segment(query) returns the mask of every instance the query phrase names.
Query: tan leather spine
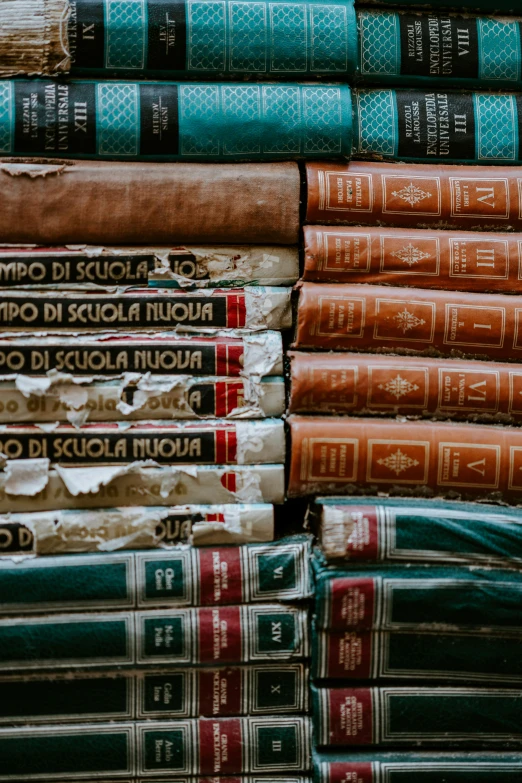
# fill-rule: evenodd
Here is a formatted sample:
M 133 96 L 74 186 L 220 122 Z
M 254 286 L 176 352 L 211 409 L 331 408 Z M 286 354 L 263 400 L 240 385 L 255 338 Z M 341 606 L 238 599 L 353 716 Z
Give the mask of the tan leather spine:
M 522 291 L 522 233 L 463 232 L 403 228 L 306 226 L 304 230 L 305 255 L 303 279 L 308 281 L 380 284 L 483 292 L 508 292 L 517 293 Z
M 70 13 L 70 3 L 66 0 L 0 0 L 0 79 L 20 75 L 51 75 L 69 70 L 70 64 L 67 23 Z
M 258 243 L 295 244 L 298 236 L 300 179 L 297 165 L 293 163 L 256 164 L 227 164 L 115 162 L 33 162 L 21 160 L 14 162 L 0 161 L 0 243 L 57 244 L 61 243 L 132 244 L 187 242 Z
M 417 227 L 517 230 L 522 230 L 522 175 L 520 167 L 411 164 L 381 162 L 377 163 L 352 161 L 347 163 L 313 162 L 306 164 L 308 194 L 306 222 L 313 223 L 383 225 Z
M 291 384 L 290 411 L 294 413 L 361 414 L 400 415 L 504 422 L 522 422 L 522 367 L 513 364 L 451 359 L 447 360 L 421 357 L 397 357 L 350 353 L 310 353 L 292 352 L 291 357 Z
M 397 420 L 344 417 L 289 416 L 292 442 L 288 495 L 293 496 L 320 494 L 349 494 L 364 491 L 430 496 L 434 494 L 507 500 L 518 503 L 522 501 L 522 428 L 424 421 L 406 423 Z
M 305 283 L 300 287 L 296 336 L 293 347 L 345 350 L 463 356 L 501 360 L 522 361 L 522 307 L 520 298 L 498 294 L 481 295 L 468 293 L 404 288 L 385 286 Z

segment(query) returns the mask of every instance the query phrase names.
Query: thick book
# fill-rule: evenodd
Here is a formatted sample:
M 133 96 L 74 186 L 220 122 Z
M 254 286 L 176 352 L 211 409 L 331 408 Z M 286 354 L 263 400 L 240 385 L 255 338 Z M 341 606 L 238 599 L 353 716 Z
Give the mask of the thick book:
M 202 161 L 285 160 L 299 158 L 349 157 L 352 150 L 352 99 L 349 87 L 343 84 L 206 83 L 83 81 L 20 80 L 0 82 L 0 154 L 6 156 L 36 156 L 131 160 L 193 160 Z
M 394 419 L 343 417 L 299 416 L 294 414 L 289 419 L 292 442 L 288 491 L 290 496 L 373 492 L 377 489 L 385 493 L 409 495 L 430 495 L 497 500 L 503 499 L 518 504 L 522 499 L 522 431 L 515 427 L 501 427 L 468 423 L 421 421 L 409 421 L 406 434 L 404 422 Z
M 168 287 L 185 289 L 232 286 L 239 287 L 249 284 L 276 286 L 292 285 L 299 277 L 297 248 L 271 245 L 144 247 L 21 247 L 14 245 L 0 247 L 0 284 L 4 287 L 74 289 L 128 287 Z
M 442 745 L 520 745 L 522 741 L 522 694 L 520 690 L 487 688 L 479 689 L 468 688 L 388 687 L 356 688 L 333 687 L 316 688 L 312 686 L 312 696 L 314 720 L 314 735 L 318 746 L 411 745 L 437 744 Z
M 308 670 L 303 664 L 274 664 L 237 667 L 162 669 L 147 671 L 114 671 L 90 673 L 83 672 L 1 677 L 0 682 L 2 697 L 0 708 L 0 724 L 25 724 L 123 720 L 174 719 L 196 717 L 221 717 L 245 715 L 265 715 L 305 713 L 308 705 Z
M 310 769 L 311 726 L 308 718 L 300 716 L 259 717 L 242 718 L 190 719 L 172 721 L 135 721 L 93 724 L 7 728 L 0 729 L 0 755 L 2 762 L 0 781 L 68 779 L 67 781 L 86 778 L 90 774 L 119 780 L 126 775 L 147 779 L 159 776 L 224 775 L 246 772 L 265 773 L 301 772 Z
M 507 751 L 451 752 L 411 752 L 355 751 L 351 749 L 346 752 L 314 752 L 313 759 L 314 783 L 344 783 L 351 780 L 356 780 L 362 783 L 378 783 L 383 780 L 391 780 L 395 783 L 419 783 L 425 780 L 431 783 L 473 783 L 491 781 L 498 783 L 519 783 L 522 766 L 522 754 Z
M 384 567 L 332 568 L 319 565 L 317 569 L 315 608 L 317 627 L 339 631 L 352 630 L 369 630 L 431 632 L 444 631 L 449 632 L 502 633 L 520 637 L 522 628 L 520 605 L 522 598 L 522 571 L 514 569 L 487 568 L 482 566 L 389 565 Z
M 147 329 L 158 330 L 173 328 L 188 331 L 203 329 L 244 328 L 252 330 L 289 328 L 292 323 L 290 303 L 291 288 L 255 286 L 242 289 L 214 289 L 210 291 L 173 291 L 169 289 L 131 289 L 120 293 L 74 292 L 59 292 L 10 290 L 3 295 L 0 304 L 0 327 L 4 330 L 60 330 L 81 331 L 101 329 L 124 330 Z
M 286 408 L 285 378 L 279 377 L 252 378 L 186 377 L 175 376 L 145 377 L 141 374 L 134 378 L 124 377 L 120 380 L 98 380 L 58 378 L 54 381 L 28 377 L 0 382 L 0 423 L 19 422 L 35 423 L 63 421 L 79 425 L 88 421 L 107 422 L 136 420 L 220 418 L 239 419 L 257 419 L 282 416 Z
M 314 282 L 367 283 L 462 291 L 519 293 L 522 274 L 522 266 L 519 253 L 522 245 L 522 235 L 518 233 L 501 233 L 415 229 L 402 229 L 382 227 L 352 227 L 304 226 L 305 250 L 303 280 Z
M 311 553 L 311 538 L 303 535 L 281 539 L 272 543 L 222 547 L 193 547 L 180 545 L 169 551 L 112 552 L 63 555 L 34 558 L 0 558 L 0 615 L 13 615 L 88 610 L 119 610 L 167 607 L 208 606 L 263 602 L 285 602 L 309 599 L 313 594 L 309 564 Z
M 418 682 L 422 681 L 453 682 L 520 686 L 522 682 L 522 636 L 510 636 L 501 634 L 441 632 L 355 631 L 331 631 L 317 630 L 312 632 L 312 676 L 316 679 L 341 680 L 376 680 L 390 682 L 405 680 Z
M 299 231 L 300 177 L 297 164 L 288 162 L 266 164 L 254 163 L 155 163 L 120 161 L 97 161 L 37 160 L 0 161 L 0 243 L 56 245 L 85 243 L 91 245 L 170 245 L 174 242 L 229 244 L 297 244 Z
M 2 380 L 15 379 L 17 375 L 32 376 L 64 376 L 109 377 L 118 378 L 127 373 L 158 376 L 215 376 L 236 378 L 240 376 L 283 376 L 283 350 L 281 333 L 274 331 L 255 333 L 230 329 L 210 334 L 181 334 L 177 332 L 131 333 L 97 332 L 90 334 L 26 335 L 4 334 L 0 340 L 0 371 Z
M 84 467 L 49 467 L 48 460 L 9 460 L 0 472 L 0 514 L 23 512 L 88 509 L 103 509 L 109 506 L 136 507 L 176 506 L 186 504 L 206 504 L 283 503 L 285 496 L 285 464 L 225 465 L 211 465 L 191 464 L 149 467 L 140 462 L 105 467 L 94 464 Z
M 317 519 L 318 535 L 322 555 L 326 561 L 373 562 L 431 562 L 435 563 L 466 562 L 507 565 L 522 562 L 522 509 L 506 506 L 446 501 L 437 499 L 383 498 L 367 496 L 354 498 L 344 497 L 316 498 L 314 511 Z
M 517 351 L 522 353 L 522 309 L 517 307 L 518 298 L 500 294 L 480 295 L 476 293 L 418 289 L 389 286 L 303 283 L 300 288 L 295 338 L 293 347 L 345 350 L 465 356 L 480 358 L 518 361 Z
M 173 465 L 180 464 L 233 464 L 244 465 L 260 463 L 285 462 L 285 432 L 282 420 L 274 418 L 250 421 L 202 420 L 196 422 L 146 421 L 97 424 L 88 424 L 78 427 L 68 424 L 60 424 L 50 431 L 43 425 L 0 425 L 0 452 L 10 460 L 48 459 L 51 464 L 77 466 L 123 465 L 138 462 L 152 461 L 157 464 Z
M 78 668 L 105 669 L 136 666 L 143 668 L 165 664 L 190 667 L 197 665 L 221 665 L 262 662 L 278 662 L 307 659 L 309 655 L 308 609 L 280 604 L 249 604 L 236 606 L 97 613 L 58 614 L 50 616 L 34 616 L 0 619 L 0 670 L 6 672 L 69 670 Z
M 424 228 L 430 226 L 443 229 L 469 229 L 522 230 L 522 206 L 520 169 L 507 166 L 403 165 L 385 161 L 377 163 L 355 161 L 344 163 L 331 161 L 327 163 L 311 162 L 306 164 L 307 195 L 306 222 L 314 224 L 344 224 L 398 226 Z
M 171 507 L 135 506 L 94 510 L 76 509 L 0 514 L 0 556 L 29 555 L 44 555 L 89 552 L 105 552 L 108 558 L 113 551 L 131 549 L 168 549 L 184 544 L 199 546 L 271 542 L 274 538 L 274 507 L 267 503 L 244 504 L 180 505 Z
M 518 372 L 519 365 L 475 360 L 433 358 L 428 356 L 386 356 L 381 353 L 370 354 L 296 351 L 289 354 L 291 361 L 291 385 L 289 406 L 291 412 L 300 413 L 428 416 L 443 419 L 459 419 L 497 423 L 519 423 L 522 416 L 522 373 Z

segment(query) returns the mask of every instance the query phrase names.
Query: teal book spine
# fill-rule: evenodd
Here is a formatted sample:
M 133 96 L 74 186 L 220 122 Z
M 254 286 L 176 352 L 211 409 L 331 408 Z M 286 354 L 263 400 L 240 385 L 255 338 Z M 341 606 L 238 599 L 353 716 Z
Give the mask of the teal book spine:
M 343 80 L 353 73 L 357 33 L 352 0 L 327 0 L 321 3 L 298 0 L 289 5 L 285 0 L 246 2 L 227 0 L 213 3 L 185 0 L 70 0 L 70 14 L 66 33 L 72 74 L 93 74 L 105 77 L 149 77 L 189 79 L 240 77 L 291 78 L 319 75 Z
M 227 161 L 346 157 L 351 153 L 352 102 L 350 88 L 341 84 L 206 83 L 83 81 L 22 80 L 0 81 L 0 155 L 8 155 L 109 159 Z
M 465 631 L 496 632 L 520 635 L 522 631 L 522 571 L 471 567 L 415 566 L 390 566 L 385 568 L 318 569 L 315 604 L 318 627 L 333 630 L 438 631 Z
M 18 560 L 9 558 L 0 559 L 0 615 L 18 615 L 26 613 L 47 613 L 68 611 L 197 606 L 212 606 L 253 602 L 296 601 L 313 596 L 310 569 L 311 539 L 306 536 L 296 536 L 268 544 L 249 544 L 227 547 L 202 547 L 180 546 L 170 551 L 107 552 L 100 554 L 60 555 Z
M 436 783 L 519 783 L 522 775 L 522 753 L 516 753 L 503 751 L 491 752 L 466 752 L 452 753 L 434 752 L 428 753 L 414 752 L 346 751 L 313 752 L 313 783 L 345 783 L 353 781 L 360 783 L 380 783 L 384 781 L 393 781 L 393 783 Z
M 191 775 L 224 775 L 242 773 L 305 773 L 310 767 L 311 726 L 307 717 L 260 717 L 244 718 L 192 719 L 173 721 L 118 722 L 97 724 L 76 724 L 64 726 L 37 726 L 0 729 L 0 781 L 17 781 L 84 780 L 90 776 L 97 779 L 104 777 L 119 780 L 123 777 L 182 779 Z
M 438 9 L 422 13 L 366 8 L 357 12 L 358 42 L 358 66 L 355 79 L 367 83 L 447 86 L 455 88 L 462 86 L 520 89 L 522 85 L 522 31 L 520 19 L 484 17 L 442 12 Z
M 433 563 L 470 562 L 501 565 L 516 564 L 522 561 L 522 514 L 520 509 L 482 504 L 405 498 L 400 500 L 390 498 L 360 497 L 353 498 L 344 497 L 318 498 L 315 505 L 321 551 L 326 561 L 373 562 L 420 562 Z
M 121 720 L 176 719 L 195 717 L 226 717 L 230 716 L 305 713 L 308 705 L 308 671 L 303 664 L 272 664 L 238 667 L 161 669 L 149 671 L 111 671 L 104 673 L 57 673 L 53 675 L 32 675 L 0 678 L 0 724 L 23 724 Z
M 518 93 L 492 93 L 445 91 L 429 89 L 362 89 L 354 91 L 353 157 L 391 159 L 415 162 L 489 164 L 520 164 L 522 160 L 520 141 L 522 118 L 522 95 Z
M 522 691 L 512 689 L 428 687 L 318 688 L 312 687 L 314 734 L 317 746 L 330 747 L 406 745 L 467 745 L 500 746 L 508 744 L 518 745 L 522 744 Z
M 316 679 L 340 680 L 421 681 L 440 681 L 520 686 L 522 682 L 522 636 L 479 633 L 404 632 L 364 631 L 317 631 L 312 631 L 312 676 Z
M 308 610 L 279 604 L 251 604 L 238 606 L 169 610 L 65 614 L 0 619 L 0 671 L 7 672 L 69 670 L 77 667 L 88 669 L 109 669 L 117 667 L 157 667 L 165 664 L 185 667 L 197 665 L 214 666 L 245 663 L 299 661 L 309 657 Z

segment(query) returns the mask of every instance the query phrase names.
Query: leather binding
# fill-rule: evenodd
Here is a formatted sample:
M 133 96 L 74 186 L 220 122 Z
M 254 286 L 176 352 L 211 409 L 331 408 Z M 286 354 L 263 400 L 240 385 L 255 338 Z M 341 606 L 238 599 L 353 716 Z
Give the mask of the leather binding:
M 500 294 L 481 295 L 468 293 L 383 286 L 303 283 L 300 288 L 295 340 L 292 347 L 406 353 L 446 356 L 452 355 L 501 360 L 519 361 L 517 353 L 522 354 L 522 308 L 518 307 L 518 298 Z
M 513 233 L 465 232 L 377 227 L 350 227 L 304 226 L 305 255 L 303 279 L 312 282 L 364 283 L 422 288 L 478 292 L 519 293 L 522 283 L 522 234 Z
M 169 774 L 182 781 L 194 774 L 207 776 L 249 773 L 281 773 L 285 769 L 298 772 L 310 769 L 310 722 L 303 716 L 278 716 L 274 718 L 260 716 L 247 718 L 187 719 L 176 721 L 148 721 L 7 728 L 0 729 L 0 754 L 2 758 L 0 781 L 13 781 L 17 777 L 24 779 L 55 779 L 59 775 L 67 774 L 67 780 L 85 780 L 87 775 L 115 776 L 119 782 L 123 774 L 144 781 Z M 301 781 L 300 776 L 285 776 L 285 781 Z M 38 759 L 32 752 L 33 747 L 38 747 Z
M 427 421 L 409 422 L 406 428 L 403 422 L 392 419 L 304 416 L 291 415 L 289 419 L 292 442 L 288 491 L 290 496 L 322 494 L 333 495 L 380 491 L 391 494 L 456 496 L 519 502 L 522 498 L 522 430 L 514 427 Z
M 77 721 L 180 719 L 194 717 L 209 717 L 214 718 L 240 715 L 287 714 L 306 712 L 308 699 L 308 671 L 302 663 L 288 664 L 255 665 L 239 667 L 160 669 L 142 672 L 113 670 L 91 673 L 83 672 L 26 675 L 0 678 L 3 697 L 0 712 L 0 724 L 68 723 Z
M 312 675 L 317 679 L 348 680 L 377 680 L 395 684 L 405 681 L 444 681 L 468 684 L 472 682 L 488 685 L 519 685 L 522 681 L 522 666 L 521 662 L 522 642 L 519 638 L 500 634 L 423 632 L 345 631 L 318 631 L 312 634 L 313 651 L 312 658 Z
M 329 224 L 401 226 L 422 228 L 432 226 L 437 228 L 515 230 L 522 230 L 522 179 L 520 169 L 507 166 L 479 166 L 379 163 L 353 161 L 344 163 L 332 162 L 306 162 L 307 196 L 306 222 L 314 224 Z
M 389 356 L 378 354 L 340 353 L 309 353 L 297 351 L 291 353 L 291 382 L 290 411 L 296 413 L 404 415 L 505 423 L 522 421 L 522 374 L 516 364 L 457 359 L 437 359 L 429 357 Z
M 157 667 L 164 664 L 191 667 L 199 664 L 209 666 L 263 662 L 285 662 L 305 659 L 309 655 L 308 610 L 282 604 L 247 604 L 239 606 L 213 607 L 97 613 L 58 614 L 50 616 L 31 616 L 0 619 L 0 670 L 7 672 L 69 670 L 79 667 L 87 669 L 107 669 L 123 667 Z
M 369 688 L 311 688 L 314 707 L 314 731 L 318 745 L 330 747 L 360 745 L 389 746 L 398 745 L 457 746 L 482 745 L 490 749 L 511 743 L 519 746 L 522 741 L 521 721 L 522 695 L 519 690 L 502 689 L 391 687 Z M 357 719 L 347 720 L 346 715 L 356 715 Z
M 295 244 L 298 238 L 300 177 L 297 164 L 288 162 L 268 164 L 251 163 L 214 165 L 199 163 L 135 163 L 126 161 L 20 160 L 0 160 L 0 243 L 59 245 L 63 244 L 120 245 L 191 243 L 223 243 Z
M 271 544 L 250 544 L 234 547 L 201 547 L 179 546 L 168 551 L 116 552 L 94 554 L 62 555 L 16 560 L 4 557 L 0 561 L 0 615 L 32 614 L 87 610 L 204 606 L 213 606 L 272 601 L 288 602 L 309 599 L 312 594 L 310 570 L 311 539 L 305 535 L 281 539 Z

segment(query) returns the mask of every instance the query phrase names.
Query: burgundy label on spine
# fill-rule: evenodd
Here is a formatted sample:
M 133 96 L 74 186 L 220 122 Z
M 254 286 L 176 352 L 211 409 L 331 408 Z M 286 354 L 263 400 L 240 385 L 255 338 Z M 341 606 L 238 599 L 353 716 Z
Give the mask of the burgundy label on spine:
M 375 580 L 370 578 L 364 579 L 337 578 L 331 580 L 329 585 L 331 606 L 329 619 L 331 627 L 338 628 L 371 629 L 373 625 L 373 620 L 375 600 Z
M 372 633 L 359 633 L 351 631 L 343 633 L 327 632 L 321 635 L 319 643 L 327 646 L 327 670 L 320 673 L 321 677 L 334 679 L 338 678 L 369 679 L 371 674 L 372 654 Z
M 330 728 L 329 735 L 329 745 L 371 745 L 373 740 L 372 723 L 372 705 L 371 690 L 367 688 L 350 689 L 346 688 L 333 688 L 328 690 L 329 719 L 328 724 Z
M 353 525 L 353 527 L 347 536 L 346 545 L 346 550 L 349 555 L 350 560 L 377 560 L 379 547 L 378 536 L 378 523 L 377 510 L 375 506 L 365 506 L 355 507 L 348 508 L 344 507 L 339 507 L 343 512 L 348 515 Z
M 356 763 L 348 761 L 344 762 L 330 762 L 328 765 L 328 783 L 373 783 L 372 763 Z
M 206 775 L 218 775 L 225 774 L 242 769 L 243 765 L 242 748 L 243 748 L 242 721 L 236 718 L 216 721 L 210 720 L 203 720 L 199 721 L 200 765 L 200 773 Z
M 236 662 L 244 660 L 242 652 L 242 635 L 240 606 L 218 608 L 204 608 L 199 611 L 199 659 L 201 663 L 223 663 Z
M 199 701 L 201 714 L 216 717 L 240 714 L 242 705 L 242 670 L 236 667 L 228 669 L 222 668 L 210 670 L 204 670 L 199 673 Z
M 243 578 L 239 547 L 234 547 L 222 548 L 206 548 L 198 551 L 200 582 L 200 603 L 204 605 L 229 604 L 241 604 L 244 599 L 242 592 Z

